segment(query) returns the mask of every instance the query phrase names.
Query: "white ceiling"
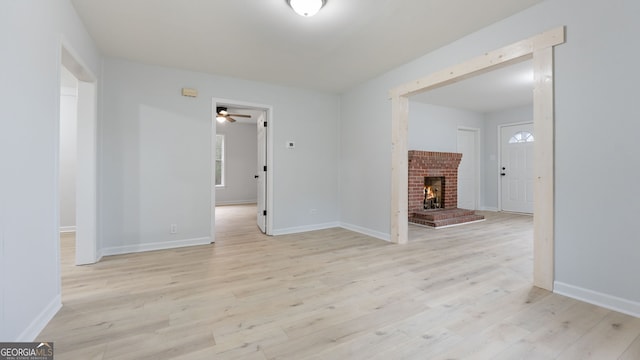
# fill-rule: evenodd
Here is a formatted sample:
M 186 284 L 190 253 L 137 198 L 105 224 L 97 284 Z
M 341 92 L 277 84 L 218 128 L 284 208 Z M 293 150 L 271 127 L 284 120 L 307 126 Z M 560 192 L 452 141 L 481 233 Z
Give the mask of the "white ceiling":
M 315 17 L 307 18 L 296 15 L 283 0 L 71 0 L 103 54 L 151 64 L 185 69 L 258 81 L 336 92 L 340 92 L 438 48 L 477 30 L 537 3 L 543 0 L 328 0 L 326 5 Z
M 410 100 L 430 104 L 468 110 L 482 113 L 486 113 L 515 107 L 528 105 L 533 103 L 533 72 L 532 61 L 528 60 L 480 75 L 443 87 L 413 96 Z

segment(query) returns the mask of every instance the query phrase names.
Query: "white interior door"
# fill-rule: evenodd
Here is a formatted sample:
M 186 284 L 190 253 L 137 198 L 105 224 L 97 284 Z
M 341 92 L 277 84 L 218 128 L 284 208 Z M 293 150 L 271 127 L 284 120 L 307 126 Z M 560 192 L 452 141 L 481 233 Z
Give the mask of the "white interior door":
M 266 184 L 267 175 L 266 170 L 267 161 L 266 150 L 267 145 L 266 143 L 267 133 L 265 112 L 263 112 L 258 119 L 257 124 L 257 170 L 256 174 L 257 184 L 257 225 L 263 233 L 266 233 Z
M 501 163 L 500 167 L 501 187 L 501 206 L 503 211 L 509 211 L 525 213 L 533 213 L 533 154 L 534 142 L 533 123 L 510 125 L 501 127 Z
M 462 154 L 462 159 L 458 169 L 458 202 L 457 206 L 464 209 L 475 210 L 477 206 L 478 163 L 477 159 L 478 155 L 478 131 L 473 129 L 458 129 L 457 140 L 457 152 Z

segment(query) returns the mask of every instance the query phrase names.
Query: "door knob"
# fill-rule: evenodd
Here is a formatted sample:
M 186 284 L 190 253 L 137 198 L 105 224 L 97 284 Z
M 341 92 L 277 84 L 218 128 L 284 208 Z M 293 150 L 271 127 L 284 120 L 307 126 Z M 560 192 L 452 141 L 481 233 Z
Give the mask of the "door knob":
M 254 175 L 255 180 L 256 179 L 259 178 L 259 175 Z
M 505 176 L 507 174 L 505 173 L 500 173 L 501 176 Z

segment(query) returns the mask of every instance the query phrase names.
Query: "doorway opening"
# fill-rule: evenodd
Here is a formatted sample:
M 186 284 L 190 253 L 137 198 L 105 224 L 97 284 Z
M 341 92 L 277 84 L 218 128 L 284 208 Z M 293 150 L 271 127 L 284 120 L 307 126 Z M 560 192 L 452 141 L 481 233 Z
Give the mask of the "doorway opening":
M 75 265 L 93 264 L 99 260 L 97 241 L 97 79 L 69 46 L 61 44 L 60 71 L 61 89 L 58 143 L 58 152 L 57 164 L 59 175 L 58 202 L 57 215 L 62 231 L 75 232 Z
M 389 91 L 392 102 L 391 231 L 390 236 L 392 242 L 403 244 L 408 240 L 407 204 L 408 198 L 407 134 L 409 107 L 409 97 L 489 71 L 528 59 L 533 59 L 534 77 L 534 123 L 537 145 L 534 151 L 534 197 L 535 201 L 534 234 L 534 285 L 549 290 L 553 290 L 554 270 L 554 181 L 553 133 L 554 123 L 553 98 L 553 47 L 563 43 L 565 38 L 565 30 L 563 26 L 548 31 L 459 64 L 397 87 Z
M 249 222 L 247 229 L 257 226 L 256 230 L 268 235 L 272 234 L 273 223 L 272 198 L 273 191 L 272 160 L 272 131 L 273 119 L 271 106 L 234 100 L 213 98 L 212 144 L 218 144 L 212 147 L 211 158 L 217 162 L 212 168 L 211 204 L 211 240 L 215 242 L 217 220 L 226 221 L 233 212 L 245 214 L 249 206 L 253 211 L 253 221 Z M 220 138 L 224 138 L 224 149 L 220 144 Z M 218 116 L 221 109 L 226 116 Z M 218 219 L 217 212 L 222 214 Z

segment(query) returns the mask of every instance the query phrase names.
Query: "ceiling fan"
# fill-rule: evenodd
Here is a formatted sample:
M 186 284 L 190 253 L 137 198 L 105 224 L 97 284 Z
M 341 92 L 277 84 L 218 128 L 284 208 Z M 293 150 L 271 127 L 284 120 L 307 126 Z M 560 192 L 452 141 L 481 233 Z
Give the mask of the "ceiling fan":
M 232 114 L 227 111 L 227 107 L 223 107 L 219 106 L 221 107 L 216 107 L 217 114 L 216 119 L 218 122 L 222 122 L 226 121 L 231 122 L 231 123 L 236 121 L 232 116 L 234 117 L 251 118 L 251 115 L 239 114 Z

